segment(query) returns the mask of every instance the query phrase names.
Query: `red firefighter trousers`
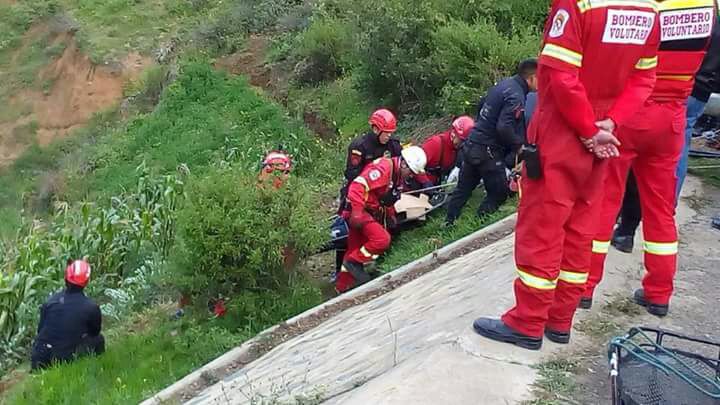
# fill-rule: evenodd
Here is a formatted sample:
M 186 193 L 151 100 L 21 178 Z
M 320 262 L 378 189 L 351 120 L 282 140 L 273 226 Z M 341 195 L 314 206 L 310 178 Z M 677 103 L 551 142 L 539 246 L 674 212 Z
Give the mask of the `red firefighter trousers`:
M 516 305 L 501 318 L 504 323 L 518 332 L 534 337 L 541 337 L 545 328 L 560 332 L 569 332 L 577 305 L 584 290 L 590 266 L 590 250 L 593 233 L 593 216 L 601 197 L 603 176 L 606 162 L 596 159 L 582 144 L 573 130 L 567 127 L 563 118 L 550 106 L 537 112 L 529 130 L 539 148 L 543 176 L 535 181 L 524 176 L 515 237 L 515 258 L 519 277 L 514 282 Z M 596 116 L 604 116 L 604 111 L 596 111 Z
M 636 177 L 641 205 L 644 241 L 644 262 L 647 272 L 643 280 L 644 296 L 650 303 L 667 305 L 673 290 L 673 281 L 677 266 L 677 254 L 678 246 L 675 219 L 676 168 L 683 148 L 686 104 L 680 101 L 660 103 L 649 100 L 632 122 L 618 130 L 618 136 L 622 144 L 620 150 L 621 156 L 610 163 L 607 173 L 603 203 L 596 220 L 596 232 L 593 244 L 590 278 L 583 296 L 591 298 L 595 288 L 602 278 L 605 260 L 609 247 L 614 224 L 621 205 L 628 173 L 631 167 Z
M 385 252 L 390 245 L 391 239 L 389 232 L 379 223 L 375 221 L 368 222 L 360 229 L 350 228 L 348 236 L 347 250 L 343 261 L 352 261 L 363 265 L 377 259 L 378 256 Z M 341 292 L 354 287 L 356 281 L 352 275 L 346 271 L 341 271 L 336 282 L 336 288 Z

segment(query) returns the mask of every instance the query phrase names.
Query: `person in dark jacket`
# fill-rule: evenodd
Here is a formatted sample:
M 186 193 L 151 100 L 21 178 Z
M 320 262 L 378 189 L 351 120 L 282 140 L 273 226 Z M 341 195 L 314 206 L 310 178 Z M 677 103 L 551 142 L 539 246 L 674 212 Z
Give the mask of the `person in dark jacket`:
M 103 354 L 105 347 L 104 337 L 101 333 L 102 325 L 102 317 L 100 309 L 96 303 L 84 295 L 84 289 L 89 280 L 91 271 L 89 264 L 83 260 L 78 260 L 68 264 L 65 273 L 66 289 L 50 297 L 46 303 L 41 306 L 38 332 L 33 345 L 31 357 L 31 369 L 36 370 L 46 368 L 54 363 L 71 361 L 78 356 L 89 354 Z
M 677 168 L 677 177 L 676 198 L 679 198 L 680 194 L 687 172 L 689 157 L 689 153 L 693 129 L 698 120 L 702 115 L 706 105 L 712 93 L 720 93 L 720 23 L 716 23 L 714 28 L 710 46 L 704 58 L 700 69 L 696 75 L 692 94 L 688 99 L 687 106 L 685 136 L 685 143 L 681 158 Z M 640 202 L 637 187 L 632 176 L 629 176 L 619 220 L 620 224 L 615 230 L 611 243 L 615 248 L 622 252 L 631 253 L 634 247 L 634 237 L 640 222 Z M 718 223 L 720 227 L 720 217 Z
M 537 59 L 529 59 L 520 63 L 517 74 L 502 81 L 489 90 L 488 94 L 480 104 L 474 127 L 463 148 L 463 162 L 458 184 L 449 201 L 446 223 L 451 226 L 459 216 L 462 208 L 482 179 L 486 192 L 486 197 L 476 213 L 480 216 L 497 210 L 509 196 L 508 180 L 506 170 L 515 166 L 516 156 L 526 140 L 525 109 L 525 101 L 528 93 L 537 90 Z

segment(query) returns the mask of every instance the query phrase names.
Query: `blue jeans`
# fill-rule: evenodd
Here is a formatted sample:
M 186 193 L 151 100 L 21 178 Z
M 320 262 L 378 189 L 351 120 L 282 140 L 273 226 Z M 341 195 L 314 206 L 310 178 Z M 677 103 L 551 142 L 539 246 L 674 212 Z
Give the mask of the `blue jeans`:
M 529 127 L 529 124 L 534 112 L 537 102 L 537 92 L 529 92 L 526 98 L 525 109 L 525 114 L 526 128 Z
M 687 103 L 687 111 L 686 116 L 687 120 L 685 134 L 685 142 L 682 154 L 677 169 L 677 176 L 676 199 L 678 199 L 688 170 L 689 152 L 692 138 L 693 128 L 704 111 L 705 103 L 691 96 L 690 96 Z

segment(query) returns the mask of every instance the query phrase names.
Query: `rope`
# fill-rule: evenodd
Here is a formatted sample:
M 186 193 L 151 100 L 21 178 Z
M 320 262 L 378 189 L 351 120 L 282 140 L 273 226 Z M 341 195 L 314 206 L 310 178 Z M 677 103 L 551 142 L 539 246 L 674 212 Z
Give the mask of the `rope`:
M 720 382 L 715 379 L 711 379 L 699 373 L 672 352 L 659 345 L 645 333 L 640 329 L 634 326 L 626 336 L 621 337 L 617 337 L 611 340 L 610 347 L 617 347 L 625 350 L 632 356 L 662 371 L 667 375 L 674 374 L 690 385 L 709 397 L 716 399 L 720 399 Z M 647 340 L 654 349 L 665 354 L 689 370 L 694 375 L 715 389 L 715 394 L 698 385 L 694 380 L 687 376 L 674 366 L 659 358 L 630 339 L 638 334 Z

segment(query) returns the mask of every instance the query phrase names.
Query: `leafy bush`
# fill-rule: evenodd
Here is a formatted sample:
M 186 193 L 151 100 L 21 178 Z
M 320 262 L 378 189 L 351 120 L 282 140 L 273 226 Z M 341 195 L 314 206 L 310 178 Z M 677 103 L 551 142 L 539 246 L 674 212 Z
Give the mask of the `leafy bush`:
M 318 213 L 316 199 L 308 184 L 294 177 L 281 189 L 258 187 L 254 178 L 245 176 L 236 170 L 221 170 L 206 177 L 196 179 L 190 188 L 188 204 L 181 214 L 179 225 L 180 245 L 174 267 L 182 276 L 181 286 L 188 292 L 212 296 L 219 294 L 226 296 L 243 290 L 264 291 L 282 289 L 288 286 L 289 278 L 283 269 L 284 253 L 288 247 L 301 256 L 315 251 L 324 241 L 326 231 L 322 213 Z
M 352 66 L 353 46 L 353 38 L 349 25 L 338 19 L 324 19 L 315 22 L 304 32 L 299 37 L 298 45 L 295 49 L 295 58 L 300 61 L 296 69 L 296 76 L 302 84 L 316 84 L 323 81 L 333 80 L 342 75 L 345 69 Z
M 361 79 L 365 88 L 373 96 L 396 106 L 435 98 L 437 86 L 433 81 L 433 77 L 427 69 L 427 60 L 432 48 L 431 35 L 436 22 L 437 15 L 428 2 L 407 2 L 403 0 L 372 0 L 361 3 L 357 18 L 360 32 L 358 40 L 362 60 Z
M 441 109 L 448 113 L 467 111 L 469 107 L 474 107 L 481 95 L 496 82 L 504 77 L 514 74 L 517 64 L 522 60 L 537 54 L 540 39 L 534 32 L 527 30 L 521 31 L 509 38 L 498 32 L 496 26 L 483 21 L 470 24 L 452 19 L 447 25 L 437 28 L 433 35 L 433 50 L 431 58 L 437 77 L 437 81 L 445 83 L 440 100 Z

